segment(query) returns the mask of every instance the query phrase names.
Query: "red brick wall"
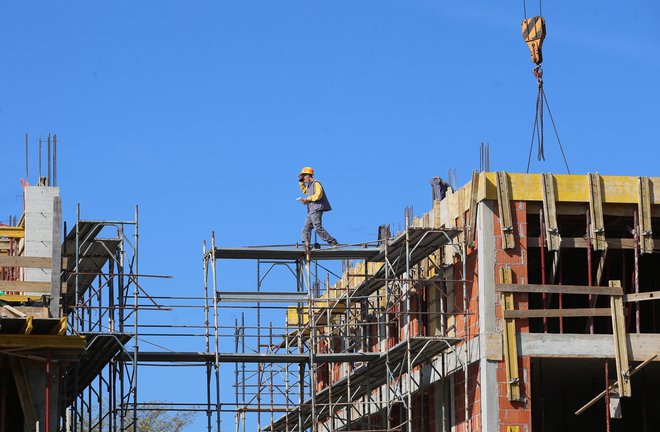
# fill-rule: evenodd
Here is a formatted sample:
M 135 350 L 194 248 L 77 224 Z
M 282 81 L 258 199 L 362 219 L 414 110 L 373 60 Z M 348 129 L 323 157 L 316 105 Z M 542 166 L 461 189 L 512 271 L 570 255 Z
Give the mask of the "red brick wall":
M 511 267 L 513 283 L 528 283 L 527 231 L 526 214 L 526 203 L 514 201 L 512 205 L 512 212 L 515 242 L 515 248 L 506 250 L 502 249 L 502 238 L 497 205 L 495 209 L 495 224 L 494 228 L 496 239 L 496 280 L 499 284 L 499 269 L 506 266 Z M 518 364 L 521 392 L 521 397 L 525 399 L 524 403 L 508 401 L 507 393 L 506 367 L 503 361 L 498 364 L 497 373 L 499 404 L 500 431 L 506 431 L 507 426 L 519 426 L 521 432 L 531 432 L 531 403 L 529 399 L 531 392 L 530 386 L 531 372 L 530 357 L 523 357 L 518 359 Z M 514 293 L 514 308 L 519 309 L 528 309 L 528 295 L 524 293 Z M 516 324 L 516 332 L 529 332 L 529 325 L 528 320 L 517 319 Z M 499 320 L 502 316 L 502 307 L 499 297 L 496 313 Z
M 479 378 L 479 363 L 473 363 L 468 368 L 468 401 L 467 399 L 468 407 L 467 414 L 470 421 L 470 430 L 474 432 L 481 430 L 481 408 Z M 464 432 L 468 430 L 465 418 L 465 376 L 462 370 L 454 375 L 454 401 L 456 432 Z

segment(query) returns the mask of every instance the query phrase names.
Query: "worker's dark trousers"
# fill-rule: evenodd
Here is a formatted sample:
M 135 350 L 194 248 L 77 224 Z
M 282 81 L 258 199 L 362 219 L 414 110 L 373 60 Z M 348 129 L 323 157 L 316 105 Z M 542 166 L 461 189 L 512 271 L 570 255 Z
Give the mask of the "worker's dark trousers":
M 318 235 L 322 239 L 327 242 L 331 242 L 335 239 L 322 227 L 322 219 L 323 211 L 315 211 L 311 212 L 308 212 L 303 228 L 302 233 L 302 238 L 303 242 L 309 244 L 310 242 L 312 229 L 314 229 Z

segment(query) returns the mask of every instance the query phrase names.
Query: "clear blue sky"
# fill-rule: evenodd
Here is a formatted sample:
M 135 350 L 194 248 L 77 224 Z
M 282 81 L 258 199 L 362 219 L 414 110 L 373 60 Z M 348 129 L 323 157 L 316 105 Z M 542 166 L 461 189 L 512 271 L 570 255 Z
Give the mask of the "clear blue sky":
M 336 210 L 326 216 L 326 228 L 342 242 L 373 240 L 378 224 L 402 222 L 403 207 L 413 205 L 416 215 L 431 208 L 429 179 L 456 167 L 461 185 L 479 165 L 479 142 L 491 143 L 491 170 L 525 172 L 537 90 L 528 51 L 519 33 L 523 2 L 413 0 L 403 1 L 135 1 L 3 2 L 0 6 L 2 77 L 0 84 L 0 137 L 3 167 L 0 171 L 0 222 L 21 211 L 19 179 L 24 176 L 24 133 L 32 136 L 32 173 L 36 173 L 36 137 L 56 133 L 60 141 L 59 172 L 65 219 L 74 220 L 76 203 L 80 201 L 84 218 L 129 219 L 136 203 L 141 208 L 141 271 L 175 275 L 175 280 L 153 286 L 171 293 L 201 293 L 201 243 L 213 229 L 224 246 L 298 242 L 305 211 L 297 202 L 297 172 L 304 165 L 314 166 Z M 543 6 L 548 35 L 543 49 L 546 91 L 573 173 L 657 176 L 660 61 L 658 55 L 660 6 L 657 2 L 546 2 Z M 531 165 L 534 172 L 566 172 L 547 121 L 546 163 Z M 538 12 L 538 3 L 527 2 L 528 16 Z

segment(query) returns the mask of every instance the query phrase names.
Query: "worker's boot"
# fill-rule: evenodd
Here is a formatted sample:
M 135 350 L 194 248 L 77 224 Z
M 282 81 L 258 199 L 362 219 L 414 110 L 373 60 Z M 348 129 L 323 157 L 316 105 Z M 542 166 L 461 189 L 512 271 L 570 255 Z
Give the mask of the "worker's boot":
M 335 248 L 338 246 L 338 242 L 334 238 L 330 240 L 329 239 L 328 243 L 330 247 Z

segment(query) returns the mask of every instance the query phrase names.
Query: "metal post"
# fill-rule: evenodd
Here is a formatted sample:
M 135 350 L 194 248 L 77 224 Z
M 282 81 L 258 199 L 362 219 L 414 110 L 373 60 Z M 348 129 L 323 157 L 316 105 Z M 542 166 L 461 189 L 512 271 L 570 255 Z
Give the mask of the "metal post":
M 406 240 L 405 244 L 406 254 L 405 295 L 403 302 L 405 310 L 404 323 L 404 336 L 406 339 L 406 351 L 407 371 L 406 375 L 407 397 L 406 431 L 412 432 L 412 375 L 411 342 L 411 334 L 410 330 L 411 322 L 410 318 L 411 310 L 411 288 L 410 281 L 411 277 L 410 268 L 410 230 L 408 229 L 410 222 L 408 214 L 406 214 Z
M 306 283 L 308 294 L 308 324 L 310 328 L 309 349 L 309 379 L 311 406 L 312 426 L 312 432 L 317 432 L 318 428 L 316 413 L 317 409 L 316 404 L 315 390 L 316 374 L 316 366 L 314 357 L 314 353 L 316 349 L 315 320 L 313 314 L 313 301 L 314 301 L 312 284 L 311 283 L 311 263 L 308 255 L 305 264 Z
M 134 264 L 132 277 L 134 286 L 133 298 L 134 306 L 134 354 L 132 359 L 133 385 L 133 394 L 132 423 L 134 428 L 137 427 L 137 411 L 138 389 L 138 373 L 137 358 L 139 351 L 139 322 L 138 318 L 139 314 L 139 300 L 138 298 L 140 285 L 139 284 L 139 209 L 136 204 L 135 209 L 134 242 L 133 255 Z M 123 224 L 122 226 L 122 234 L 124 233 Z
M 46 379 L 45 394 L 45 431 L 50 432 L 50 408 L 51 406 L 50 401 L 50 397 L 51 365 L 51 351 L 49 348 L 47 351 L 47 356 L 45 368 Z
M 211 245 L 212 261 L 213 291 L 212 299 L 213 297 L 214 323 L 214 363 L 216 383 L 216 416 L 217 432 L 221 431 L 221 417 L 220 384 L 220 374 L 219 351 L 218 319 L 217 284 L 216 252 L 215 237 L 214 232 L 212 232 Z
M 260 432 L 262 430 L 261 425 L 261 394 L 262 376 L 263 368 L 262 363 L 257 363 L 257 387 L 256 391 L 257 407 L 257 428 Z M 261 352 L 261 307 L 260 302 L 256 302 L 257 314 L 257 332 L 256 351 Z M 257 260 L 257 292 L 260 292 L 261 283 L 260 260 Z
M 605 372 L 605 403 L 606 425 L 606 431 L 609 432 L 610 430 L 610 418 L 609 407 L 610 403 L 609 390 L 609 376 L 608 363 L 606 359 L 604 366 Z
M 38 161 L 39 171 L 38 169 L 39 175 L 39 180 L 37 181 L 40 181 L 42 176 L 42 139 L 40 135 L 38 143 Z
M 639 225 L 637 209 L 633 209 L 634 223 L 634 285 L 635 293 L 639 293 L 639 252 L 640 246 Z M 635 302 L 635 317 L 636 333 L 640 333 L 640 313 L 639 302 Z
M 239 432 L 240 419 L 239 400 L 239 362 L 234 362 L 235 370 L 235 404 L 236 408 L 235 419 L 235 431 Z M 234 333 L 235 339 L 235 352 L 238 353 L 239 351 L 239 344 L 240 330 L 238 326 L 238 319 L 235 319 L 235 329 Z
M 467 236 L 464 231 L 463 241 L 461 245 L 462 277 L 463 312 L 465 337 L 464 343 L 465 347 L 464 378 L 464 412 L 467 432 L 471 432 L 471 420 L 469 417 L 469 411 L 468 407 L 469 403 L 468 393 L 469 387 L 469 358 L 470 354 L 469 347 L 469 316 L 468 314 L 469 304 L 467 296 L 467 285 L 466 280 L 467 266 L 466 262 L 467 246 Z M 465 228 L 465 218 L 463 214 L 463 225 Z
M 25 179 L 26 183 L 29 183 L 29 150 L 28 137 L 28 133 L 26 133 L 25 136 L 25 163 L 26 170 Z
M 590 233 L 591 231 L 591 226 L 590 213 L 588 210 L 586 213 L 586 219 L 587 225 L 586 229 L 587 247 L 587 262 L 588 282 L 588 286 L 591 287 L 592 285 L 592 249 Z M 588 319 L 590 333 L 593 334 L 594 332 L 594 321 Z M 589 305 L 593 304 L 593 295 L 589 293 Z
M 47 180 L 46 185 L 49 186 L 51 185 L 51 136 L 49 133 L 47 140 Z
M 391 342 L 390 339 L 390 291 L 389 270 L 390 266 L 388 252 L 388 245 L 386 241 L 385 248 L 385 255 L 384 262 L 385 270 L 384 274 L 385 280 L 385 311 L 385 343 L 384 345 L 386 357 L 386 379 L 385 388 L 386 408 L 385 412 L 386 414 L 385 425 L 387 430 L 389 430 L 391 425 L 390 419 L 392 408 L 391 404 L 390 389 L 391 375 L 389 354 Z
M 56 133 L 53 137 L 53 179 L 52 184 L 53 186 L 57 186 L 57 136 Z
M 205 334 L 205 352 L 209 354 L 210 350 L 209 307 L 208 276 L 208 266 L 209 258 L 207 254 L 207 248 L 206 241 L 203 241 L 203 279 L 204 301 Z M 207 431 L 212 432 L 212 421 L 211 398 L 211 373 L 212 367 L 209 361 L 205 364 L 206 372 L 206 386 L 207 406 L 206 410 L 207 420 Z

